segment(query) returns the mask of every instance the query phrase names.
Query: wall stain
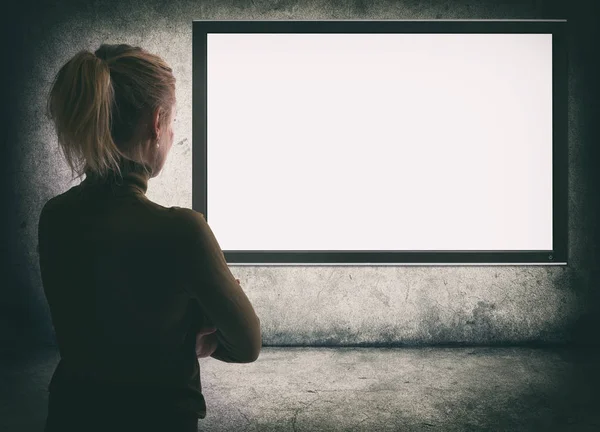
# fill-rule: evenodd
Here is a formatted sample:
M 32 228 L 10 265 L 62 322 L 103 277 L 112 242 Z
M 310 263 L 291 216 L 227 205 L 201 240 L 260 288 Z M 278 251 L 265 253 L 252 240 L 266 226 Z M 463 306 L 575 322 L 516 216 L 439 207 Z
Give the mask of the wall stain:
M 374 297 L 375 297 L 382 302 L 385 306 L 389 307 L 389 305 L 390 297 L 384 293 L 379 289 L 375 286 L 372 293 Z

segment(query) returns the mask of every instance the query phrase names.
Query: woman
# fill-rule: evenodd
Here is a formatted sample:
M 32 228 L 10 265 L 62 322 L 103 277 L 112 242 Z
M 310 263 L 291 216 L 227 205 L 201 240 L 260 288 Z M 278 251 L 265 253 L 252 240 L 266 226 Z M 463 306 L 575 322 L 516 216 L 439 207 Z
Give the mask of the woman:
M 95 430 L 122 431 L 196 431 L 198 419 L 206 416 L 197 358 L 210 356 L 224 362 L 246 363 L 256 361 L 261 347 L 260 321 L 246 295 L 230 272 L 219 245 L 202 214 L 190 209 L 157 205 L 145 196 L 148 180 L 160 173 L 173 142 L 173 125 L 175 114 L 175 78 L 165 61 L 140 48 L 127 45 L 103 45 L 94 54 L 82 50 L 59 70 L 48 99 L 48 113 L 55 126 L 59 145 L 71 169 L 86 180 L 44 204 L 39 223 L 39 255 L 42 280 L 58 342 L 61 358 L 50 383 L 46 431 Z

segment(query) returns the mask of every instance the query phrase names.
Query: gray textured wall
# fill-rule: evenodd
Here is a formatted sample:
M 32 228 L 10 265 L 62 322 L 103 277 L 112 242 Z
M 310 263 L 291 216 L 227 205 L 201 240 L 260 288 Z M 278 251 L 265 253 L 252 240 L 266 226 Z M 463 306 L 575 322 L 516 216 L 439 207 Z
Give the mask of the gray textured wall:
M 598 194 L 592 186 L 598 181 L 596 140 L 597 134 L 593 96 L 596 90 L 592 40 L 595 36 L 591 2 L 507 1 L 338 1 L 152 1 L 140 2 L 97 0 L 86 5 L 61 0 L 33 6 L 25 2 L 21 16 L 14 15 L 11 37 L 14 59 L 8 68 L 11 77 L 8 90 L 10 105 L 7 113 L 8 169 L 3 172 L 8 216 L 2 248 L 6 255 L 0 307 L 0 338 L 5 341 L 33 343 L 52 343 L 53 331 L 40 280 L 36 251 L 38 216 L 45 201 L 74 185 L 58 150 L 53 127 L 43 115 L 44 102 L 57 69 L 80 49 L 94 50 L 102 43 L 127 43 L 143 47 L 162 56 L 173 67 L 177 82 L 178 115 L 175 144 L 162 174 L 149 182 L 148 197 L 163 205 L 191 206 L 191 161 L 192 19 L 521 19 L 566 18 L 570 20 L 569 121 L 570 166 L 569 171 L 569 267 L 260 267 L 230 267 L 253 303 L 262 323 L 264 345 L 366 344 L 543 343 L 596 341 L 597 316 L 600 311 L 598 249 Z

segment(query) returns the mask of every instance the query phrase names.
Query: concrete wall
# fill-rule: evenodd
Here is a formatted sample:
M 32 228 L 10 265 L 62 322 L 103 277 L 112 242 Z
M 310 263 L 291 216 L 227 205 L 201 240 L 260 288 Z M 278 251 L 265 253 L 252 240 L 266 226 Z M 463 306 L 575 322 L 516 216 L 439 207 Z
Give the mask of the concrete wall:
M 599 195 L 592 186 L 598 181 L 597 160 L 598 110 L 593 108 L 597 87 L 593 59 L 594 19 L 593 2 L 574 1 L 570 2 L 526 1 L 384 1 L 258 1 L 117 1 L 99 0 L 83 6 L 76 2 L 56 0 L 52 5 L 22 6 L 22 15 L 15 15 L 10 33 L 14 61 L 8 63 L 9 80 L 6 135 L 8 142 L 4 188 L 8 214 L 2 246 L 5 255 L 0 308 L 0 338 L 5 341 L 30 344 L 53 343 L 54 335 L 40 280 L 36 251 L 38 217 L 45 201 L 75 185 L 58 151 L 54 130 L 43 114 L 45 99 L 56 71 L 80 49 L 94 50 L 102 43 L 126 43 L 143 47 L 162 56 L 172 67 L 177 80 L 178 117 L 175 144 L 162 174 L 149 182 L 148 197 L 163 205 L 191 206 L 192 98 L 192 19 L 521 19 L 566 18 L 570 20 L 569 121 L 570 166 L 569 171 L 569 267 L 505 266 L 501 267 L 233 267 L 232 272 L 238 277 L 262 321 L 264 345 L 422 344 L 595 342 L 600 309 L 598 233 Z

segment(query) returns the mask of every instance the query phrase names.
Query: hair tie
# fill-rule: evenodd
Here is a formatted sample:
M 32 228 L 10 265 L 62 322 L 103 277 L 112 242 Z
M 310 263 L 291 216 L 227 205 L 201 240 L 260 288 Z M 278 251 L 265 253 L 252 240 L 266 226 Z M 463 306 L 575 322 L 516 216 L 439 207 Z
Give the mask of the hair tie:
M 105 60 L 104 58 L 100 56 L 95 53 L 94 52 L 94 56 L 102 62 L 106 64 L 107 64 L 106 58 Z

